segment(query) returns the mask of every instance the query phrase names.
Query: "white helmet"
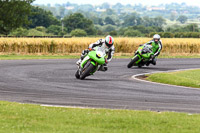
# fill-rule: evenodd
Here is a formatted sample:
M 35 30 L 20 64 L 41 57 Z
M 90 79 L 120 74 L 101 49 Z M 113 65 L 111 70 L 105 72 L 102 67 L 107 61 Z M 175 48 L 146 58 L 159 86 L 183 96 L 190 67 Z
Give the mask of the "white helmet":
M 156 34 L 153 36 L 153 40 L 157 43 L 159 40 L 160 42 L 160 35 Z
M 106 36 L 105 40 L 106 46 L 110 48 L 111 47 L 113 46 L 114 42 L 114 38 L 112 36 L 108 35 L 109 36 Z

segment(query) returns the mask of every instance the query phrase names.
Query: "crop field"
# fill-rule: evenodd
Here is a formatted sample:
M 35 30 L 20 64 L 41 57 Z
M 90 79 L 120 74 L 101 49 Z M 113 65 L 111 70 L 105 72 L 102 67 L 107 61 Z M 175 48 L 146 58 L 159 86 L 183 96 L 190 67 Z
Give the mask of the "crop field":
M 57 54 L 63 54 L 61 55 L 70 54 L 77 54 L 81 53 L 82 50 L 87 48 L 89 44 L 95 42 L 100 38 L 89 38 L 84 38 L 41 38 L 37 39 L 33 38 L 0 38 L 0 53 L 3 54 L 21 54 L 25 55 L 34 54 L 40 55 Z M 162 55 L 189 55 L 191 54 L 196 55 L 200 53 L 200 39 L 184 38 L 166 38 L 162 39 L 163 45 Z M 119 38 L 115 38 L 115 52 L 119 54 L 130 54 L 134 52 L 138 47 L 141 44 L 143 44 L 151 40 L 151 38 L 123 38 L 117 37 Z

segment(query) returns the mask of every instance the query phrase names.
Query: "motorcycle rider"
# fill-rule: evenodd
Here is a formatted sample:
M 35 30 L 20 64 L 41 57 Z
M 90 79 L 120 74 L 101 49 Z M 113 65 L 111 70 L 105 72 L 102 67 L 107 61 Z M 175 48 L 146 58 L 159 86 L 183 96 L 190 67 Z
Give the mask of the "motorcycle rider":
M 100 66 L 99 70 L 103 71 L 107 71 L 108 67 L 107 69 L 107 63 L 111 61 L 114 54 L 115 49 L 113 43 L 114 45 L 114 40 L 112 36 L 108 35 L 105 39 L 100 39 L 96 42 L 89 45 L 89 48 L 82 51 L 81 58 L 75 63 L 78 65 L 80 65 L 82 61 L 86 56 L 93 48 L 99 46 L 97 47 L 101 47 L 105 50 L 105 54 L 106 53 L 108 57 L 107 58 L 106 63 Z
M 154 54 L 151 58 L 150 63 L 149 61 L 146 65 L 148 66 L 151 62 L 153 65 L 156 65 L 157 58 L 160 53 L 162 49 L 162 41 L 160 39 L 160 35 L 156 34 L 153 36 L 153 40 L 152 40 L 145 44 L 143 45 L 151 45 L 152 47 L 153 52 Z

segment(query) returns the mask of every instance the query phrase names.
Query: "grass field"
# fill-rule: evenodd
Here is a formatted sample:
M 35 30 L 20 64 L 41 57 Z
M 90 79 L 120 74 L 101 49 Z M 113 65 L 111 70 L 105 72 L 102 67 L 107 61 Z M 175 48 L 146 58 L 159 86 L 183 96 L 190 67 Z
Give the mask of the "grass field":
M 0 38 L 0 53 L 3 54 L 18 54 L 25 55 L 34 54 L 38 55 L 39 54 L 43 55 L 54 54 L 62 54 L 64 55 L 74 53 L 81 53 L 82 50 L 88 48 L 89 44 L 96 42 L 99 38 L 90 38 L 84 37 L 86 38 Z M 162 54 L 169 55 L 174 55 L 189 54 L 187 55 L 194 54 L 199 54 L 200 52 L 200 40 L 198 39 L 186 38 L 162 38 L 163 46 Z M 137 49 L 139 45 L 143 44 L 151 40 L 153 38 L 137 38 L 117 37 L 119 38 L 115 38 L 115 49 L 116 53 L 122 54 L 125 53 L 133 53 Z
M 148 80 L 155 82 L 157 82 L 169 84 L 182 86 L 191 87 L 200 88 L 200 69 L 196 70 L 190 70 L 174 72 L 164 73 L 158 73 L 149 75 L 147 79 Z
M 157 112 L 143 111 L 121 110 L 97 109 L 82 109 L 46 107 L 42 107 L 38 105 L 21 104 L 17 103 L 4 102 L 0 101 L 0 132 L 5 133 L 32 133 L 30 132 L 37 133 L 55 132 L 64 133 L 98 133 L 102 132 L 107 133 L 184 133 L 199 133 L 200 129 L 200 114 L 174 113 L 176 112 Z

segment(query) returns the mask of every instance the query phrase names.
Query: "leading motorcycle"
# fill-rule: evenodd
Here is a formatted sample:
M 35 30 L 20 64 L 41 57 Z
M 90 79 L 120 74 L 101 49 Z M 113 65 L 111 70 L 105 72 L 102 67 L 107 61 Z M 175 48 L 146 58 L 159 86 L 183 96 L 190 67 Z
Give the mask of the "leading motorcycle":
M 106 63 L 107 61 L 105 57 L 106 57 L 106 53 L 105 52 L 101 47 L 96 47 L 91 51 L 89 52 L 83 60 L 78 67 L 78 71 L 77 69 L 75 76 L 77 79 L 81 79 L 82 80 L 86 78 L 86 77 L 94 74 L 98 69 L 102 65 Z

